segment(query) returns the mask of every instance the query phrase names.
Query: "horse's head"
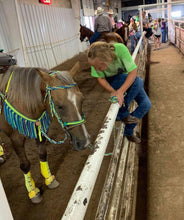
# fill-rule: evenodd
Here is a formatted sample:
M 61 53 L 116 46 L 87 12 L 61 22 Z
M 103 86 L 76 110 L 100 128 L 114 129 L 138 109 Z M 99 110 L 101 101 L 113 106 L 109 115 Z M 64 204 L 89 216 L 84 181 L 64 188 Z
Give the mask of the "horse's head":
M 48 92 L 47 103 L 49 103 L 46 108 L 50 108 L 51 113 L 55 111 L 56 112 L 55 116 L 65 131 L 67 135 L 69 135 L 72 143 L 74 147 L 77 151 L 85 149 L 90 143 L 88 133 L 85 127 L 84 122 L 85 120 L 82 112 L 82 108 L 83 96 L 76 85 L 72 78 L 66 71 L 62 72 L 56 71 L 53 75 L 49 75 L 41 70 L 38 70 L 39 74 L 44 82 L 42 87 L 43 91 L 46 86 L 46 92 Z M 53 100 L 53 102 L 49 100 Z
M 88 40 L 89 40 L 94 33 L 93 31 L 92 31 L 88 28 L 84 26 L 80 25 L 80 31 L 79 29 L 80 34 L 80 38 L 81 42 L 84 41 L 84 40 L 87 36 Z
M 79 30 L 80 34 L 80 41 L 83 42 L 86 37 L 85 30 L 84 29 L 85 27 L 81 25 L 80 26 L 80 32 Z

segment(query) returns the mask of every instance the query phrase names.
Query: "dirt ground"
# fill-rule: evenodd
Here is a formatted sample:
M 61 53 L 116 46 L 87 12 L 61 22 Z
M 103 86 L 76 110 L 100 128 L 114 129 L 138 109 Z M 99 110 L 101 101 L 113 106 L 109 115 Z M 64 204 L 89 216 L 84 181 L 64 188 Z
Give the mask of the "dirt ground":
M 26 146 L 27 155 L 31 162 L 31 172 L 36 184 L 41 190 L 43 194 L 43 199 L 41 203 L 36 205 L 31 203 L 27 195 L 24 181 L 24 177 L 19 167 L 19 162 L 9 140 L 2 134 L 0 134 L 5 143 L 10 155 L 6 163 L 0 166 L 0 174 L 13 216 L 15 220 L 57 220 L 61 219 L 79 176 L 83 168 L 85 162 L 90 152 L 90 149 L 80 152 L 76 152 L 68 142 L 62 145 L 56 146 L 47 142 L 48 156 L 51 171 L 60 183 L 59 188 L 52 190 L 47 189 L 41 176 L 39 166 L 38 154 L 35 142 L 27 139 Z M 161 68 L 154 62 L 152 64 L 155 68 L 153 77 L 149 75 L 151 88 L 151 99 L 153 107 L 150 113 L 146 135 L 151 140 L 144 143 L 155 147 L 153 154 L 160 154 L 161 151 L 155 148 L 164 142 L 165 149 L 172 142 L 174 137 L 169 131 L 174 125 L 171 119 L 177 117 L 177 126 L 180 127 L 180 119 L 184 120 L 182 114 L 179 110 L 181 103 L 183 107 L 183 92 L 178 92 L 176 97 L 174 92 L 174 88 L 179 89 L 183 90 L 184 86 L 178 86 L 178 83 L 182 82 L 183 73 L 181 69 L 183 66 L 178 60 L 180 56 L 172 56 L 171 62 L 166 58 L 169 50 L 170 58 L 172 50 L 177 50 L 172 46 L 166 45 L 162 52 L 156 51 L 153 53 L 154 57 L 152 61 L 160 62 L 163 58 L 165 61 Z M 108 101 L 109 94 L 99 86 L 96 80 L 90 76 L 90 69 L 86 62 L 84 54 L 81 54 L 59 66 L 58 70 L 70 70 L 76 61 L 80 60 L 82 70 L 78 73 L 75 79 L 81 91 L 85 97 L 83 108 L 86 118 L 86 127 L 91 137 L 91 141 L 94 142 L 99 130 L 103 124 L 103 120 L 109 108 L 110 104 Z M 94 220 L 95 212 L 97 205 L 100 192 L 103 186 L 104 180 L 110 157 L 105 157 L 102 166 L 95 188 L 94 193 L 91 199 L 85 220 Z M 51 127 L 49 134 L 52 138 L 61 139 L 61 134 L 57 132 L 59 129 L 58 124 L 54 122 Z M 177 218 L 152 218 L 151 205 L 149 207 L 149 219 L 157 219 L 162 220 L 167 219 L 171 220 Z M 166 80 L 163 74 L 166 67 L 173 69 L 172 74 L 167 74 Z M 106 152 L 112 152 L 113 136 Z M 181 131 L 175 138 L 180 141 L 184 137 Z M 176 63 L 178 73 L 173 71 L 177 70 L 171 65 L 170 67 L 170 62 Z M 168 106 L 169 100 L 175 100 L 174 105 Z M 149 187 L 152 187 L 153 176 L 150 177 Z M 155 169 L 161 169 L 158 164 Z M 149 175 L 154 175 L 151 170 Z M 167 87 L 164 86 L 167 79 Z M 176 158 L 170 158 L 174 162 Z M 145 212 L 145 206 L 141 211 Z M 175 107 L 178 109 L 176 114 Z M 149 164 L 149 170 L 152 165 Z M 167 123 L 169 118 L 170 124 Z M 161 127 L 164 126 L 164 131 Z M 158 98 L 160 102 L 157 103 Z M 151 128 L 151 135 L 149 132 Z M 174 87 L 173 86 L 174 79 Z
M 159 51 L 151 51 L 151 58 L 149 76 L 149 96 L 153 105 L 148 116 L 148 134 L 147 181 L 147 193 L 148 197 L 147 204 L 147 220 L 163 220 L 165 219 L 170 220 L 176 219 L 179 220 L 184 220 L 184 162 L 183 158 L 184 152 L 184 140 L 183 131 L 184 117 L 183 113 L 184 105 L 184 100 L 183 96 L 184 92 L 184 56 L 173 46 L 164 43 Z

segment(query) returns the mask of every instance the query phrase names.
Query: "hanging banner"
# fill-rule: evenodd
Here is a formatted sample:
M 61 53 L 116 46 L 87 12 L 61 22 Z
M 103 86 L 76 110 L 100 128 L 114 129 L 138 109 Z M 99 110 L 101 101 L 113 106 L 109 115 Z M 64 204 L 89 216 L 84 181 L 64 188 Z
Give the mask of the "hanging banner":
M 94 9 L 93 0 L 82 0 L 83 10 L 84 12 L 84 16 L 94 16 Z

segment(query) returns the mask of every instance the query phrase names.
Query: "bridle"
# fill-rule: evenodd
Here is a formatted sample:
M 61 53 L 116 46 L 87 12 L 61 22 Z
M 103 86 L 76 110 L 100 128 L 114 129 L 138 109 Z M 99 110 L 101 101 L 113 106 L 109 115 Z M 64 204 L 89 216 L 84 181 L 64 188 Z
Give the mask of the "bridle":
M 45 103 L 48 96 L 49 102 L 49 104 L 52 118 L 54 115 L 62 128 L 64 129 L 65 133 L 65 135 L 64 140 L 60 141 L 59 142 L 59 143 L 54 141 L 53 139 L 51 142 L 51 140 L 45 133 L 41 131 L 44 136 L 52 143 L 59 144 L 62 142 L 63 143 L 67 138 L 67 136 L 70 136 L 71 139 L 71 133 L 70 135 L 69 129 L 70 129 L 77 126 L 82 124 L 85 123 L 85 117 L 83 113 L 82 118 L 82 119 L 77 121 L 67 122 L 63 122 L 63 121 L 59 115 L 57 113 L 55 109 L 53 99 L 52 101 L 51 91 L 53 90 L 64 89 L 68 89 L 74 86 L 76 86 L 76 83 L 72 83 L 74 84 L 71 84 L 63 86 L 56 86 L 52 87 L 48 85 L 46 87 L 46 92 L 44 100 Z

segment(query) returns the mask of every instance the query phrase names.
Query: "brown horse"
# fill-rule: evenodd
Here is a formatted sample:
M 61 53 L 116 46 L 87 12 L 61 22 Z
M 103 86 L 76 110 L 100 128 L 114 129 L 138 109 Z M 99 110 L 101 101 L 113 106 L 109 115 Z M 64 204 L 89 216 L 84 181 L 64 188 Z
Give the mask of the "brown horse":
M 129 35 L 129 29 L 128 24 L 125 24 L 124 22 L 123 26 L 122 26 L 119 28 L 114 30 L 115 32 L 121 36 L 123 40 L 125 45 L 127 46 L 128 39 Z
M 114 32 L 109 33 L 105 32 L 102 32 L 99 38 L 98 37 L 98 41 L 104 41 L 108 43 L 113 42 L 124 43 L 124 42 L 121 36 L 118 34 Z M 94 33 L 93 31 L 88 28 L 84 26 L 80 25 L 80 39 L 82 43 L 86 37 L 89 40 L 92 36 Z
M 30 171 L 30 163 L 25 152 L 24 146 L 26 138 L 36 139 L 39 151 L 41 173 L 45 180 L 45 184 L 50 188 L 56 188 L 59 184 L 53 175 L 51 174 L 47 160 L 47 152 L 45 146 L 45 140 L 48 139 L 51 143 L 55 143 L 59 144 L 63 143 L 66 138 L 69 137 L 76 151 L 85 149 L 90 143 L 87 131 L 84 124 L 85 119 L 82 115 L 82 103 L 83 97 L 76 84 L 68 73 L 56 71 L 51 74 L 46 70 L 35 68 L 28 68 L 12 66 L 5 73 L 0 75 L 0 129 L 4 131 L 10 138 L 16 153 L 18 155 L 20 162 L 20 167 L 24 174 L 25 182 L 29 197 L 33 203 L 37 203 L 41 201 L 40 190 L 36 187 Z M 58 141 L 53 140 L 47 136 L 47 133 L 52 117 L 55 117 L 60 125 L 65 134 L 64 140 Z

